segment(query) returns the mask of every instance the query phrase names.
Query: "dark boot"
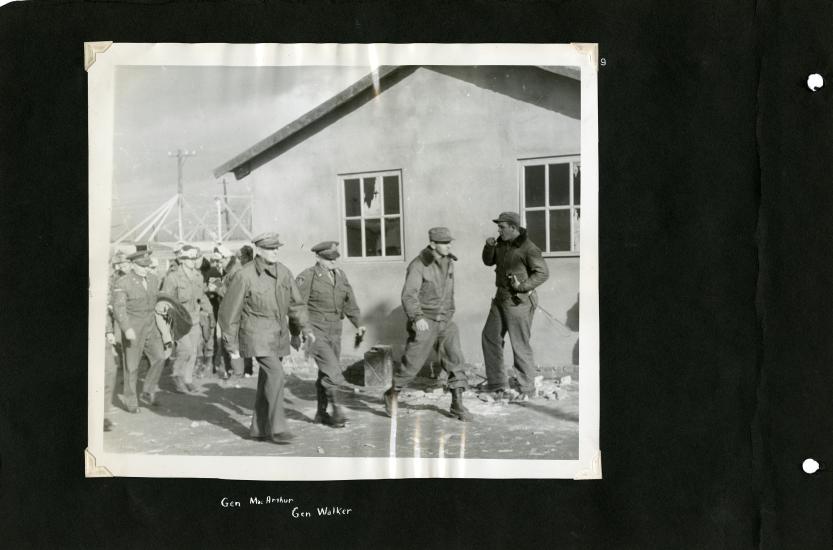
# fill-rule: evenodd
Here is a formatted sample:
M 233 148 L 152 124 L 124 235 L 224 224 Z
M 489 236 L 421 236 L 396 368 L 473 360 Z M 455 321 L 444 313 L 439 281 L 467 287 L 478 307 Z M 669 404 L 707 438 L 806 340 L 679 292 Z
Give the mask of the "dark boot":
M 331 425 L 332 427 L 341 428 L 345 426 L 347 419 L 343 412 L 342 407 L 338 403 L 336 390 L 331 388 L 326 394 L 328 399 L 332 404 Z
M 463 406 L 463 395 L 464 388 L 455 388 L 451 390 L 452 396 L 452 401 L 450 411 L 451 416 L 465 422 L 469 422 L 473 420 L 471 413 Z
M 315 424 L 321 424 L 330 425 L 331 419 L 329 413 L 327 412 L 328 404 L 327 394 L 319 382 L 316 382 L 317 404 L 317 409 L 314 421 Z
M 395 386 L 393 386 L 388 390 L 384 394 L 385 409 L 388 416 L 392 417 L 396 415 L 398 407 L 398 397 L 399 391 L 396 390 Z

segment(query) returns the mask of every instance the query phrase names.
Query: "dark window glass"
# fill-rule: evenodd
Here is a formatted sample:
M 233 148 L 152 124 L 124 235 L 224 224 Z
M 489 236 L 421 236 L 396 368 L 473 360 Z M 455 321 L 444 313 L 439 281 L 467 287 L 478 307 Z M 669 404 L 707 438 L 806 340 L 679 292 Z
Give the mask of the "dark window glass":
M 385 176 L 383 179 L 384 207 L 384 215 L 399 214 L 399 176 Z
M 401 234 L 400 217 L 390 218 L 385 219 L 385 255 L 390 256 L 402 255 L 401 242 Z
M 575 164 L 574 167 L 573 185 L 574 187 L 574 204 L 578 205 L 581 204 L 581 171 L 580 164 Z
M 345 213 L 347 217 L 360 216 L 361 214 L 361 203 L 359 179 L 347 179 L 345 182 Z
M 545 206 L 545 165 L 537 165 L 535 166 L 525 166 L 525 186 L 524 198 L 526 207 Z
M 554 206 L 569 205 L 570 201 L 570 163 L 563 163 L 559 164 L 549 164 L 549 197 L 550 205 Z
M 572 238 L 570 230 L 571 225 L 570 220 L 570 209 L 563 210 L 554 210 L 550 212 L 550 251 L 556 252 L 559 251 L 570 251 Z
M 526 214 L 526 225 L 528 238 L 541 249 L 545 249 L 546 241 L 545 212 L 543 211 L 528 211 Z
M 346 220 L 347 253 L 348 257 L 362 257 L 362 249 L 361 220 Z
M 383 255 L 382 245 L 381 224 L 381 219 L 367 219 L 365 222 L 365 254 L 367 257 Z

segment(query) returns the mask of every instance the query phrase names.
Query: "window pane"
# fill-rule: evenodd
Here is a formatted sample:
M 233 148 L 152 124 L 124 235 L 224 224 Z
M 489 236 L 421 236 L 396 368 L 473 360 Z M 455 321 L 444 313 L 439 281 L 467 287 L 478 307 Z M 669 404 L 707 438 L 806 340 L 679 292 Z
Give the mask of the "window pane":
M 577 205 L 581 204 L 581 168 L 579 163 L 575 163 L 573 167 L 573 175 L 574 197 L 574 204 Z
M 362 198 L 363 216 L 377 216 L 381 215 L 381 208 L 380 193 L 377 187 L 377 178 L 373 177 L 363 178 L 363 194 Z
M 384 255 L 382 253 L 381 219 L 369 219 L 365 221 L 365 254 L 367 257 Z
M 570 163 L 561 163 L 559 164 L 549 164 L 549 200 L 551 206 L 569 205 L 570 197 Z
M 361 220 L 346 220 L 346 227 L 347 251 L 347 257 L 362 257 L 362 247 L 361 224 Z
M 528 211 L 526 214 L 526 225 L 528 238 L 541 249 L 544 250 L 546 246 L 545 211 Z
M 535 166 L 525 166 L 524 187 L 525 187 L 524 198 L 524 206 L 528 207 L 545 206 L 545 165 L 537 165 Z
M 359 179 L 347 179 L 345 182 L 345 213 L 346 217 L 361 216 L 361 205 Z
M 401 218 L 397 217 L 395 218 L 389 218 L 385 219 L 385 255 L 390 256 L 397 256 L 402 254 L 401 243 Z
M 399 176 L 386 176 L 383 178 L 384 206 L 384 214 L 399 214 Z
M 580 209 L 576 207 L 574 211 L 573 222 L 573 249 L 571 250 L 578 252 L 580 249 Z
M 550 251 L 570 251 L 571 247 L 572 237 L 570 231 L 570 218 L 571 214 L 569 209 L 563 210 L 554 210 L 550 211 Z

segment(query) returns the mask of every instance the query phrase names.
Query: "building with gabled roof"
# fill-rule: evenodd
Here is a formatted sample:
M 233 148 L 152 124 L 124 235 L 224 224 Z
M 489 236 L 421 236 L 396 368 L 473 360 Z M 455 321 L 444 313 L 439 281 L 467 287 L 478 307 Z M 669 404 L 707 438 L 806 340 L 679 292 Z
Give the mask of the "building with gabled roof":
M 323 239 L 341 242 L 341 265 L 353 285 L 369 331 L 365 345 L 390 344 L 401 350 L 406 336 L 400 296 L 407 264 L 426 246 L 429 227 L 448 226 L 455 237 L 456 273 L 456 317 L 468 363 L 482 363 L 480 335 L 494 291 L 494 272 L 479 259 L 485 238 L 497 235 L 493 218 L 506 209 L 520 212 L 531 239 L 543 250 L 551 272 L 549 280 L 538 289 L 541 308 L 533 324 L 533 345 L 538 363 L 549 366 L 577 364 L 579 261 L 579 224 L 581 209 L 580 128 L 580 85 L 578 69 L 563 67 L 510 66 L 384 66 L 216 168 L 215 177 L 230 173 L 249 180 L 254 197 L 252 232 L 277 230 L 286 242 L 281 259 L 296 275 L 315 261 L 308 249 Z M 353 350 L 351 330 L 344 330 L 343 355 L 359 355 L 365 349 Z M 507 362 L 511 360 L 511 348 L 507 345 Z

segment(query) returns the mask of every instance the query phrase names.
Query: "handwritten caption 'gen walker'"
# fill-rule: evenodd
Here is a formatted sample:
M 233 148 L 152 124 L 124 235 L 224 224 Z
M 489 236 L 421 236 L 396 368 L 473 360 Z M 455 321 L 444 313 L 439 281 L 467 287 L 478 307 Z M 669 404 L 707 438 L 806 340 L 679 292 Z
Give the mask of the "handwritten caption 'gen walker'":
M 298 506 L 294 506 L 289 513 L 292 518 L 332 517 L 343 516 L 348 516 L 352 513 L 353 509 L 337 506 L 333 506 L 315 507 L 314 511 L 304 510 Z M 247 505 L 292 504 L 296 502 L 293 498 L 280 496 L 276 497 L 270 496 L 264 497 L 249 497 Z M 220 501 L 220 506 L 224 508 L 242 508 L 244 501 L 235 500 L 224 496 Z

